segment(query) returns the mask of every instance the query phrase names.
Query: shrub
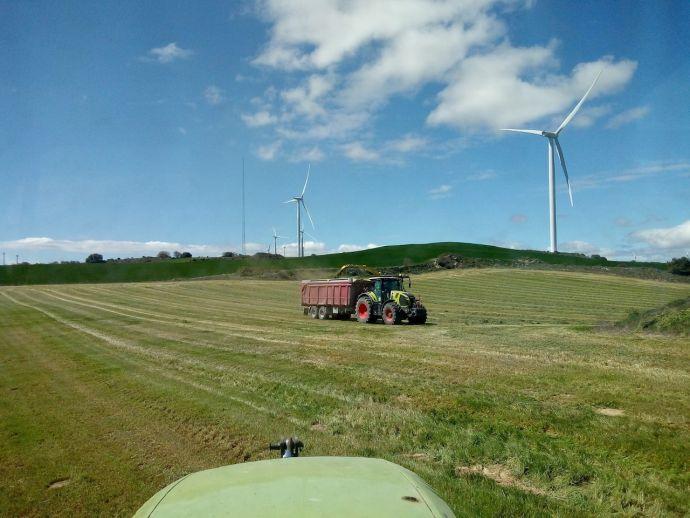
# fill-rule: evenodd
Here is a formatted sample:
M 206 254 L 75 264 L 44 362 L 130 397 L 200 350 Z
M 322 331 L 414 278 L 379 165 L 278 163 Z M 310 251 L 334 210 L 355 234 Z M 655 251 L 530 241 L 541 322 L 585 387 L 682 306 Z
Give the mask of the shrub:
M 228 258 L 229 257 L 235 257 L 236 254 L 233 252 L 223 252 L 222 257 Z
M 85 262 L 88 263 L 103 263 L 105 262 L 102 255 L 97 253 L 92 253 L 86 258 Z
M 682 257 L 678 258 L 673 258 L 669 263 L 669 269 L 672 274 L 681 275 L 685 276 L 690 275 L 690 259 L 687 257 Z
M 160 251 L 157 255 L 158 258 L 161 259 L 170 259 L 170 253 L 166 251 Z
M 191 258 L 192 256 L 193 255 L 189 252 L 182 252 L 180 256 L 182 258 Z

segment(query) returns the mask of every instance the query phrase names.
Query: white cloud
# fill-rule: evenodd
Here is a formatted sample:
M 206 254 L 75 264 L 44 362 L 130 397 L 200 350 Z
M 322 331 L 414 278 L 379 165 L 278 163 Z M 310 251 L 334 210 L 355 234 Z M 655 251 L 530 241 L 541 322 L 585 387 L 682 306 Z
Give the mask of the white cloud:
M 467 181 L 485 181 L 494 179 L 498 176 L 494 171 L 488 170 L 489 171 L 484 171 L 471 175 L 466 178 Z
M 222 89 L 215 85 L 210 85 L 204 90 L 203 94 L 204 98 L 208 104 L 213 105 L 218 105 L 225 101 L 224 92 Z
M 224 251 L 233 250 L 233 247 L 225 246 L 198 244 L 185 244 L 176 242 L 156 241 L 148 241 L 144 242 L 121 240 L 64 240 L 45 237 L 29 237 L 11 241 L 0 242 L 0 248 L 14 250 L 20 250 L 25 252 L 50 251 L 69 253 L 80 253 L 84 254 L 99 253 L 110 257 L 125 256 L 154 255 L 162 250 L 171 251 L 188 251 L 195 255 L 219 255 Z
M 690 162 L 686 161 L 661 161 L 658 162 L 614 172 L 613 174 L 609 173 L 600 173 L 596 175 L 590 175 L 574 180 L 571 184 L 574 190 L 581 190 L 593 188 L 598 188 L 623 183 L 635 181 L 664 174 L 676 173 L 680 175 L 690 172 Z
M 520 224 L 525 223 L 528 219 L 527 215 L 521 214 L 513 214 L 510 219 L 512 223 Z
M 603 248 L 585 241 L 577 240 L 565 242 L 559 244 L 559 250 L 563 252 L 579 253 L 587 255 L 595 254 L 610 258 L 616 253 L 613 249 L 607 248 Z
M 282 141 L 275 141 L 273 143 L 261 146 L 257 149 L 256 153 L 259 158 L 266 161 L 270 161 L 274 159 L 279 151 L 282 145 Z
M 70 254 L 81 254 L 84 258 L 92 253 L 101 253 L 105 258 L 154 256 L 160 251 L 189 251 L 195 256 L 203 256 L 216 257 L 227 251 L 240 252 L 239 247 L 234 245 L 187 244 L 178 242 L 156 241 L 102 240 L 64 240 L 45 237 L 30 237 L 16 240 L 0 242 L 0 249 L 17 252 L 24 256 L 44 252 L 52 253 L 58 261 Z M 333 249 L 329 248 L 323 241 L 304 241 L 305 255 L 354 251 L 375 248 L 381 245 L 370 243 L 366 245 L 348 244 L 342 244 Z M 266 252 L 269 244 L 249 242 L 246 245 L 246 252 L 250 255 L 260 252 Z M 297 242 L 285 243 L 285 251 L 287 256 L 297 256 Z M 278 250 L 282 254 L 283 248 L 279 243 Z
M 277 121 L 277 117 L 269 113 L 268 111 L 263 110 L 252 114 L 242 114 L 241 117 L 245 124 L 250 127 L 258 127 L 275 124 Z
M 645 243 L 649 245 L 663 249 L 687 250 L 690 249 L 690 220 L 688 220 L 674 227 L 658 228 L 637 231 L 630 234 L 631 238 L 636 241 Z
M 308 256 L 314 254 L 318 255 L 332 252 L 326 247 L 325 243 L 317 241 L 304 241 L 304 250 L 305 256 Z M 298 254 L 297 242 L 285 243 L 285 256 L 291 256 L 296 257 Z
M 368 149 L 363 146 L 361 142 L 353 142 L 342 146 L 342 149 L 345 155 L 352 160 L 357 161 L 375 161 L 379 159 L 380 155 L 376 152 L 372 150 Z
M 185 49 L 178 47 L 176 43 L 172 42 L 167 45 L 157 48 L 153 48 L 148 51 L 147 56 L 143 59 L 147 61 L 156 61 L 162 64 L 170 63 L 176 60 L 185 59 L 189 58 L 194 54 L 192 50 Z
M 606 105 L 590 106 L 584 105 L 575 118 L 569 123 L 574 127 L 584 128 L 592 126 L 597 120 L 610 113 L 612 109 L 611 105 L 605 104 Z M 555 127 L 559 126 L 562 121 L 556 118 L 552 120 L 552 126 Z
M 294 109 L 295 113 L 306 116 L 309 120 L 319 116 L 324 115 L 326 112 L 321 103 L 322 98 L 334 87 L 334 78 L 331 76 L 314 74 L 308 77 L 303 85 L 295 88 L 283 91 L 281 94 L 282 99 Z
M 447 198 L 451 196 L 451 192 L 453 188 L 452 185 L 444 184 L 437 187 L 429 190 L 428 193 L 430 199 L 442 199 Z
M 278 136 L 285 140 L 335 140 L 353 160 L 399 160 L 388 155 L 424 151 L 427 144 L 423 136 L 408 135 L 401 140 L 381 143 L 377 151 L 373 151 L 362 136 L 378 113 L 392 98 L 436 91 L 426 121 L 431 126 L 447 125 L 470 132 L 495 129 L 503 125 L 526 124 L 563 116 L 582 95 L 602 66 L 606 69 L 593 93 L 592 98 L 613 93 L 628 83 L 636 68 L 635 62 L 604 57 L 574 66 L 571 71 L 560 71 L 556 43 L 514 48 L 508 38 L 508 26 L 504 19 L 512 8 L 529 8 L 533 2 L 516 0 L 376 0 L 302 0 L 298 2 L 282 0 L 262 0 L 259 5 L 260 16 L 269 24 L 269 40 L 253 61 L 254 65 L 275 70 L 292 86 L 278 91 L 274 88 L 255 103 L 280 115 L 275 127 Z M 584 126 L 605 115 L 609 106 L 585 107 L 575 125 Z
M 354 244 L 342 244 L 338 246 L 337 251 L 341 253 L 345 252 L 349 252 L 360 251 L 360 250 L 377 248 L 381 245 L 370 243 L 365 246 Z
M 617 91 L 629 82 L 637 66 L 635 62 L 627 60 L 616 62 L 609 58 L 577 65 L 568 76 L 548 72 L 556 67 L 555 46 L 513 47 L 504 43 L 488 52 L 469 57 L 460 64 L 448 86 L 439 95 L 439 104 L 426 119 L 432 126 L 448 125 L 464 129 L 497 129 L 503 127 L 523 127 L 546 117 L 566 115 L 587 90 L 598 71 L 605 69 L 590 96 L 592 98 Z
M 650 111 L 649 106 L 640 106 L 621 112 L 610 119 L 606 127 L 610 129 L 615 129 L 645 117 Z
M 292 156 L 290 160 L 294 162 L 318 162 L 324 159 L 325 155 L 317 145 L 313 147 L 299 150 Z
M 398 139 L 387 142 L 386 146 L 389 150 L 402 153 L 407 153 L 417 151 L 425 148 L 429 143 L 426 138 L 416 136 L 409 134 Z
M 633 223 L 630 219 L 623 217 L 619 217 L 614 220 L 614 224 L 617 226 L 622 227 L 629 227 L 633 225 Z

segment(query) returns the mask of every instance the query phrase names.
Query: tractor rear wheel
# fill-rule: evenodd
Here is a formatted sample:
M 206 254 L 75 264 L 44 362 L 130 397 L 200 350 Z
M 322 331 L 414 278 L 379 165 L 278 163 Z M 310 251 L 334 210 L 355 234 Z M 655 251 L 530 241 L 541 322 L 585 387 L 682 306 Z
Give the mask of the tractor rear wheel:
M 309 315 L 312 319 L 316 319 L 318 316 L 318 308 L 315 306 L 311 306 L 309 309 Z
M 372 304 L 371 300 L 367 297 L 362 297 L 358 299 L 355 307 L 357 319 L 360 323 L 369 323 L 374 322 L 375 318 L 372 313 Z
M 414 318 L 410 318 L 409 321 L 410 324 L 415 324 L 422 325 L 426 323 L 427 319 L 427 313 L 425 308 L 422 308 L 417 310 L 416 315 Z
M 389 325 L 395 325 L 400 323 L 402 318 L 402 311 L 400 307 L 397 303 L 391 301 L 386 303 L 383 308 L 382 312 L 382 316 L 384 324 Z
M 318 318 L 322 320 L 327 319 L 328 317 L 328 308 L 325 306 L 320 306 L 318 309 Z

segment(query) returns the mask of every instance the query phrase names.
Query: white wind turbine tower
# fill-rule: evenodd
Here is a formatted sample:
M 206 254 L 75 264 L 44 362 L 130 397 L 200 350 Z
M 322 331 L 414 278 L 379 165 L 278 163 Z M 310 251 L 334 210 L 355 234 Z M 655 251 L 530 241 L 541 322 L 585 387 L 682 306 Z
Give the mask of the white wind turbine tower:
M 502 131 L 510 131 L 538 135 L 548 138 L 548 166 L 549 198 L 550 220 L 550 251 L 553 253 L 557 252 L 556 213 L 555 184 L 554 146 L 559 157 L 567 185 L 571 206 L 573 205 L 572 193 L 565 161 L 564 154 L 558 139 L 559 135 L 579 110 L 593 88 L 600 76 L 603 70 L 598 73 L 598 74 L 589 88 L 582 98 L 554 132 L 542 130 L 522 129 L 502 129 Z
M 302 240 L 302 245 L 304 249 L 304 236 L 305 234 L 309 237 L 314 241 L 314 243 L 318 242 L 318 238 L 308 232 L 306 232 L 303 228 L 301 232 Z M 304 250 L 302 250 L 302 254 L 304 257 Z
M 298 256 L 303 258 L 304 254 L 303 231 L 301 219 L 301 208 L 303 207 L 311 223 L 313 229 L 316 229 L 312 218 L 304 202 L 304 197 L 310 174 L 310 164 L 309 164 L 306 178 L 304 186 L 300 195 L 291 198 L 283 203 L 296 203 L 297 207 L 297 226 L 298 248 Z
M 286 239 L 286 237 L 278 235 L 277 236 L 276 230 L 277 229 L 273 228 L 273 232 L 274 250 L 274 255 L 277 255 L 277 240 L 280 239 Z

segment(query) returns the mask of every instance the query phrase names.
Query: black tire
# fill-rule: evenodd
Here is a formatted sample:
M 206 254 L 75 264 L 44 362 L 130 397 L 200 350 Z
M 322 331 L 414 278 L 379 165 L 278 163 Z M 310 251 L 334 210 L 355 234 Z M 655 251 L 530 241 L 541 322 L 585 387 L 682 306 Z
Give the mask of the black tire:
M 409 323 L 415 325 L 422 325 L 426 323 L 427 319 L 427 312 L 425 308 L 421 308 L 419 309 L 418 309 L 414 318 L 409 318 Z
M 382 317 L 384 324 L 389 325 L 396 325 L 400 323 L 402 319 L 403 313 L 399 305 L 392 301 L 388 301 L 384 306 L 382 310 Z
M 309 309 L 309 315 L 312 319 L 316 319 L 318 316 L 318 308 L 315 306 L 311 306 Z
M 360 297 L 357 301 L 355 308 L 355 312 L 358 322 L 363 323 L 370 323 L 375 322 L 376 318 L 373 314 L 373 305 L 371 300 L 367 297 Z
M 324 320 L 328 318 L 328 308 L 325 306 L 320 306 L 318 309 L 318 317 L 320 320 Z

